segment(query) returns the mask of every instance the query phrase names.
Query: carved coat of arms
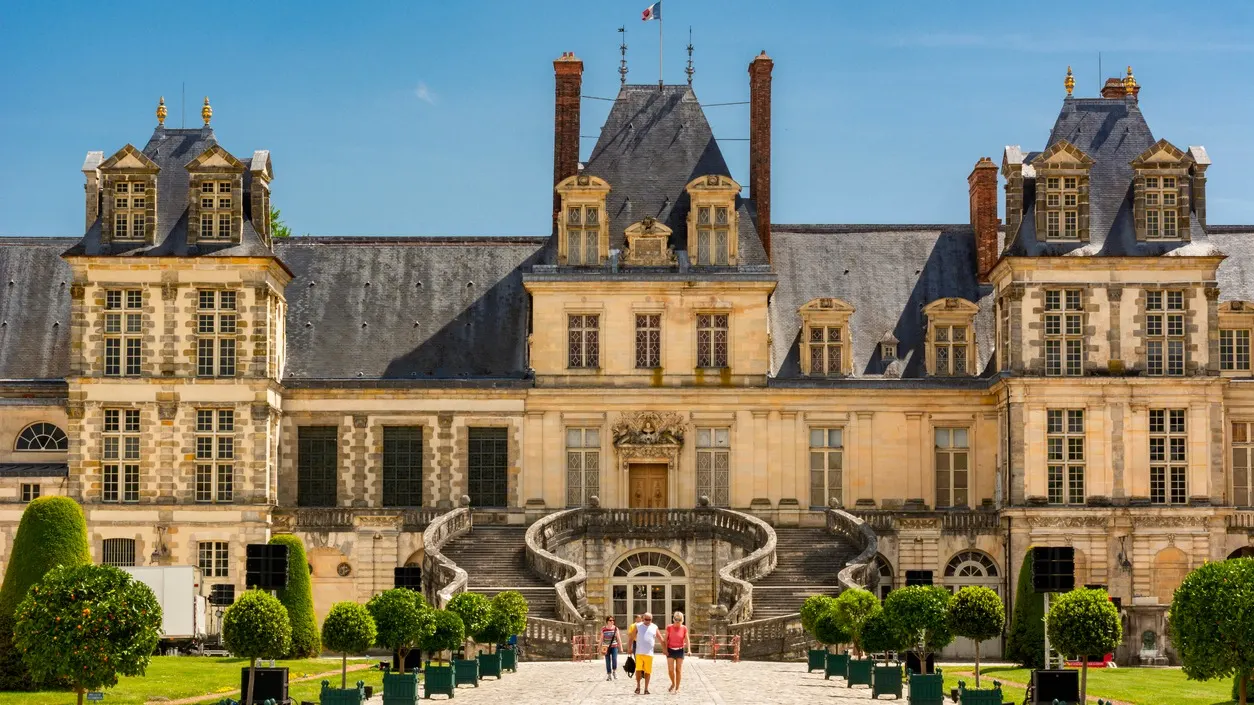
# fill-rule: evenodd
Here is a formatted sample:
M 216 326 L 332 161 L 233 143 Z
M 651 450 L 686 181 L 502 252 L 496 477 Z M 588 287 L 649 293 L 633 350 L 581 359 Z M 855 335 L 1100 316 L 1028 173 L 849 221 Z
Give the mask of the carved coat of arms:
M 681 416 L 672 412 L 659 413 L 655 412 L 636 412 L 623 415 L 611 428 L 614 446 L 628 446 L 682 445 L 684 437 L 684 421 Z

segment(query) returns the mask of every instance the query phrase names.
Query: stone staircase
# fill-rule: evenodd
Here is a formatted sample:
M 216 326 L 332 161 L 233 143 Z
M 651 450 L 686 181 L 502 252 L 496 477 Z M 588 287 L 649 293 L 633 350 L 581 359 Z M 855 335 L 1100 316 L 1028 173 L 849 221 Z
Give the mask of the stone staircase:
M 839 537 L 820 527 L 775 527 L 777 538 L 777 562 L 775 570 L 764 578 L 753 583 L 753 620 L 764 619 L 798 612 L 805 599 L 814 594 L 836 595 L 839 590 L 838 574 L 848 561 L 856 557 L 858 552 Z
M 470 531 L 446 544 L 441 553 L 468 573 L 468 590 L 490 597 L 505 590 L 517 590 L 528 600 L 530 616 L 552 619 L 556 618 L 556 594 L 553 585 L 532 573 L 525 563 L 525 526 L 474 526 Z

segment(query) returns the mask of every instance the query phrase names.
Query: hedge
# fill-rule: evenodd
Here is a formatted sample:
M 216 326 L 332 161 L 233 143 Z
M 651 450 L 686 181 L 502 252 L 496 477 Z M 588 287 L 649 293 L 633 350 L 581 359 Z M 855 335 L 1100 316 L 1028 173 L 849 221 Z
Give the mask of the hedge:
M 277 592 L 277 597 L 287 610 L 292 629 L 291 649 L 283 658 L 316 658 L 322 651 L 321 639 L 314 610 L 309 564 L 302 541 L 296 535 L 284 534 L 272 537 L 269 543 L 289 546 L 288 566 L 288 587 Z

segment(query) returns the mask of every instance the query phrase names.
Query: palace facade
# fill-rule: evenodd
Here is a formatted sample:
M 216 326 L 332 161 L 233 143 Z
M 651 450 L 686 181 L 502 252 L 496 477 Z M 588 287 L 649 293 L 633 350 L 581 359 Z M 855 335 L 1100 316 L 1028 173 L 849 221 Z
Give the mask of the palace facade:
M 522 527 L 566 516 L 525 538 L 535 570 L 535 543 L 548 541 L 556 578 L 584 573 L 570 599 L 584 616 L 686 606 L 700 627 L 721 616 L 751 622 L 723 569 L 736 559 L 764 555 L 765 543 L 728 532 L 787 531 L 832 525 L 833 507 L 875 530 L 874 561 L 862 581 L 884 591 L 913 580 L 992 586 L 1010 602 L 1024 553 L 1033 545 L 1074 546 L 1078 584 L 1104 585 L 1121 601 L 1133 651 L 1145 629 L 1160 635 L 1172 592 L 1190 568 L 1251 550 L 1254 534 L 1254 411 L 1250 348 L 1254 319 L 1254 227 L 1209 224 L 1206 210 L 1207 150 L 1186 143 L 1206 135 L 1153 136 L 1131 70 L 1091 98 L 1065 96 L 1050 135 L 1005 148 L 1000 165 L 982 157 L 969 174 L 969 224 L 784 225 L 771 222 L 771 60 L 763 52 L 749 64 L 750 173 L 731 175 L 692 85 L 623 85 L 586 161 L 579 161 L 582 61 L 565 53 L 555 67 L 554 201 L 552 233 L 542 237 L 271 237 L 269 151 L 230 151 L 215 138 L 207 98 L 200 129 L 156 128 L 144 146 L 86 153 L 84 235 L 72 238 L 0 238 L 0 546 L 6 554 L 25 502 L 42 494 L 67 494 L 85 506 L 94 556 L 106 564 L 199 564 L 207 583 L 243 584 L 243 547 L 280 531 L 298 532 L 308 545 L 318 611 L 392 587 L 394 567 L 426 564 L 426 581 L 458 573 L 436 549 L 470 526 Z M 805 573 L 804 549 L 774 553 L 750 576 L 764 605 L 770 566 Z M 523 549 L 522 528 L 503 536 L 505 553 Z M 555 622 L 571 617 L 558 593 Z

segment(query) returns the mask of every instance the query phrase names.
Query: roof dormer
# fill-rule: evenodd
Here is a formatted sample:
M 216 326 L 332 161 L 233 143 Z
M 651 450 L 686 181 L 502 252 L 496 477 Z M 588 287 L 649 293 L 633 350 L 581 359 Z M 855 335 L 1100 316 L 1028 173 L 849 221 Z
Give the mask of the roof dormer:
M 1066 139 L 1056 142 L 1030 162 L 1035 174 L 1035 227 L 1038 239 L 1045 241 L 1080 242 L 1086 243 L 1090 240 L 1089 177 L 1094 160 Z
M 812 299 L 798 310 L 802 323 L 799 361 L 802 374 L 813 376 L 844 376 L 852 374 L 853 364 L 849 321 L 855 309 L 852 305 L 840 299 L 828 297 Z
M 185 165 L 189 178 L 187 236 L 188 244 L 204 243 L 240 243 L 243 220 L 244 185 L 243 178 L 247 169 L 243 163 L 217 144 L 213 144 Z
M 132 144 L 128 144 L 97 167 L 100 177 L 100 187 L 102 195 L 101 243 L 130 243 L 152 245 L 155 236 L 157 213 L 157 177 L 161 167 Z
M 1133 185 L 1133 208 L 1137 241 L 1189 240 L 1192 156 L 1180 150 L 1163 138 L 1130 162 L 1135 174 Z
M 562 202 L 561 216 L 558 220 L 558 264 L 572 266 L 600 266 L 606 261 L 609 248 L 609 229 L 605 205 L 611 186 L 604 179 L 580 173 L 563 180 L 554 188 Z
M 690 202 L 687 223 L 687 248 L 691 264 L 699 266 L 735 266 L 738 262 L 738 251 L 736 198 L 742 187 L 728 176 L 710 174 L 693 180 L 685 186 Z

